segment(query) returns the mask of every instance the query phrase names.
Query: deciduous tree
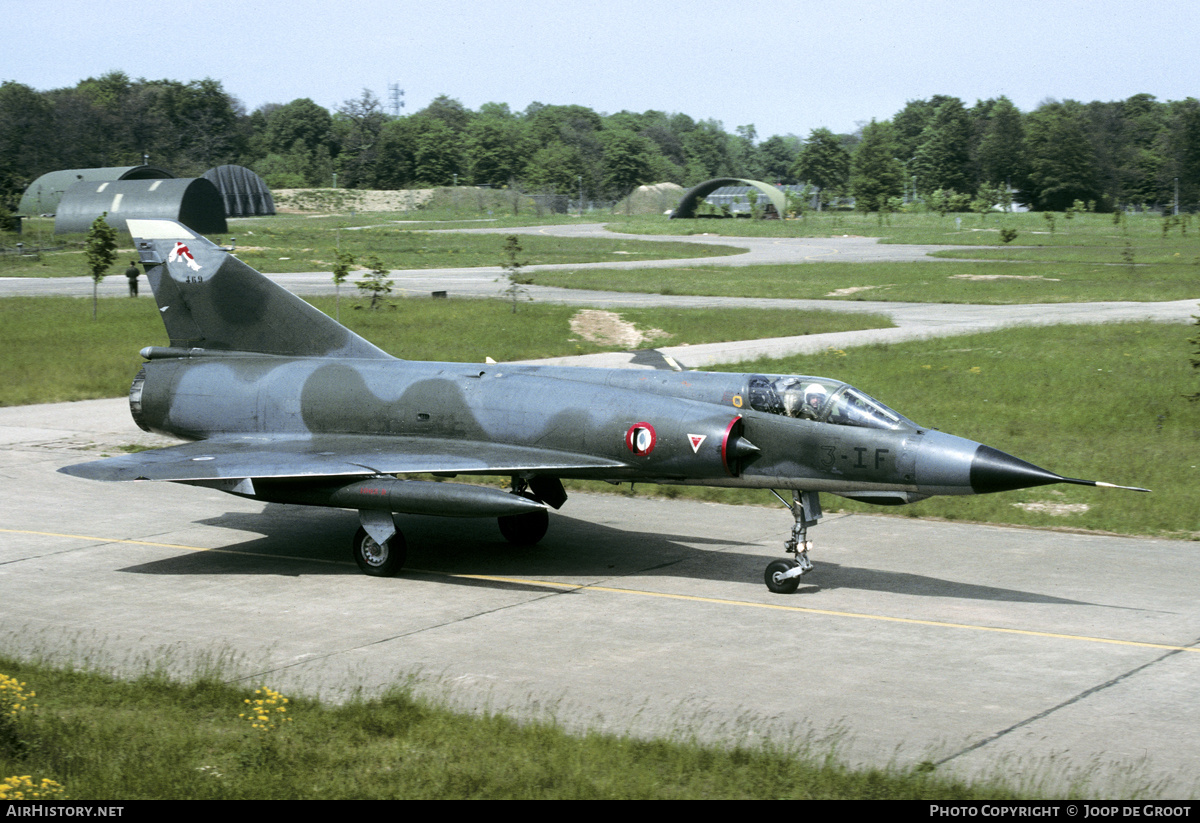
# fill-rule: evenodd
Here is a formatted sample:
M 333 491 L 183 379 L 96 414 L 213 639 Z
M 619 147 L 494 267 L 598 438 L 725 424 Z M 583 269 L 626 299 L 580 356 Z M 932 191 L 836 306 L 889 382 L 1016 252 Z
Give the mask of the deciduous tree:
M 106 221 L 107 211 L 93 221 L 86 238 L 85 251 L 87 264 L 93 283 L 93 320 L 97 318 L 98 298 L 98 285 L 103 279 L 107 270 L 115 262 L 116 252 L 116 232 Z
M 828 202 L 828 196 L 845 190 L 849 180 L 851 165 L 851 155 L 843 146 L 839 138 L 828 129 L 819 128 L 812 131 L 798 155 L 793 172 L 794 176 L 821 189 L 823 202 Z
M 1075 108 L 1053 103 L 1041 107 L 1030 116 L 1027 133 L 1029 142 L 1030 162 L 1029 189 L 1035 208 L 1062 211 L 1076 200 L 1099 200 L 1101 193 L 1096 170 L 1095 155 Z
M 653 144 L 627 129 L 607 129 L 600 134 L 603 147 L 604 188 L 612 195 L 622 196 L 627 194 L 639 185 L 652 182 L 653 157 L 654 153 Z
M 902 196 L 904 173 L 901 163 L 895 156 L 896 144 L 890 123 L 873 121 L 863 129 L 862 139 L 852 158 L 850 186 L 858 210 L 865 212 L 884 209 L 889 198 Z
M 983 126 L 983 132 L 978 151 L 978 164 L 983 182 L 994 185 L 1010 185 L 1016 188 L 1023 187 L 1027 167 L 1026 144 L 1025 132 L 1020 112 L 1007 97 L 1002 96 L 995 101 Z
M 921 133 L 920 143 L 909 165 L 909 172 L 916 177 L 918 190 L 925 193 L 938 189 L 953 189 L 960 192 L 973 191 L 976 187 L 970 167 L 970 151 L 971 133 L 967 113 L 961 100 L 950 98 L 937 107 L 931 120 Z
M 369 187 L 376 174 L 375 166 L 378 159 L 380 134 L 387 120 L 379 99 L 368 89 L 364 89 L 360 97 L 346 101 L 338 109 L 333 124 L 340 136 L 340 151 L 336 161 L 345 187 Z
M 475 118 L 466 129 L 463 141 L 466 162 L 471 182 L 476 185 L 502 186 L 511 180 L 522 177 L 526 165 L 533 152 L 533 142 L 526 124 L 511 117 L 507 118 L 491 115 L 481 116 Z

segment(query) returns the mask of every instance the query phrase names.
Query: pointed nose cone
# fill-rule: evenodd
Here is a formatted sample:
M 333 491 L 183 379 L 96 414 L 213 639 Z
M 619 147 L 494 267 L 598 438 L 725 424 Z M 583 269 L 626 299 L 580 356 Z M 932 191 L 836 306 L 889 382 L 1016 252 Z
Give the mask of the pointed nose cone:
M 972 458 L 970 468 L 970 486 L 976 494 L 1006 491 L 1064 482 L 1063 477 L 988 446 L 980 445 Z

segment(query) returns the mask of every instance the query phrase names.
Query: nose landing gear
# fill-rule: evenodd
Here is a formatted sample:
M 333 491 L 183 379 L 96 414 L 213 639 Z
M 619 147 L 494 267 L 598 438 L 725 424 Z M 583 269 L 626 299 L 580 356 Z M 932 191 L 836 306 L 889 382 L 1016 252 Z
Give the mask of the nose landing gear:
M 818 492 L 793 491 L 791 504 L 787 502 L 777 491 L 770 490 L 791 511 L 794 521 L 791 536 L 785 544 L 785 552 L 794 555 L 794 559 L 777 560 L 770 563 L 765 570 L 764 579 L 767 588 L 774 593 L 790 594 L 797 590 L 800 576 L 814 569 L 807 552 L 813 547 L 813 541 L 807 539 L 807 529 L 817 524 L 821 516 L 821 511 Z

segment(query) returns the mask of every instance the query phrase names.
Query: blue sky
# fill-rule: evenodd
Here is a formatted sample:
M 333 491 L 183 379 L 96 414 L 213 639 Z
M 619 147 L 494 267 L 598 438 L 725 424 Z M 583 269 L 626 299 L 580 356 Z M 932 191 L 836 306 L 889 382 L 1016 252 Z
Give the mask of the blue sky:
M 142 5 L 73 0 L 42 4 L 0 0 L 0 12 L 9 23 L 0 52 L 0 81 L 15 80 L 42 90 L 73 85 L 83 78 L 121 69 L 134 78 L 217 79 L 249 109 L 306 96 L 331 109 L 369 87 L 385 101 L 389 82 L 405 89 L 406 113 L 415 112 L 442 93 L 475 110 L 485 102 L 506 102 L 516 111 L 533 102 L 585 105 L 604 113 L 655 109 L 720 120 L 728 131 L 754 123 L 761 139 L 776 133 L 806 135 L 815 127 L 851 132 L 859 122 L 892 117 L 907 101 L 944 93 L 968 103 L 1005 94 L 1024 112 L 1046 99 L 1115 100 L 1146 92 L 1166 101 L 1200 94 L 1200 3 L 1171 0 L 1077 2 L 1073 0 L 959 0 L 743 3 L 736 0 L 679 2 L 603 0 L 501 2 L 344 0 L 210 0 L 202 4 L 167 2 Z

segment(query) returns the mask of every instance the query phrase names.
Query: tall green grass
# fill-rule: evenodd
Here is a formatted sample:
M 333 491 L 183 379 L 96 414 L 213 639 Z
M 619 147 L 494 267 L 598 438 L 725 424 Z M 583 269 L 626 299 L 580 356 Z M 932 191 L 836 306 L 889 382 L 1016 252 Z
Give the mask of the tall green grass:
M 107 298 L 99 300 L 98 320 L 91 320 L 91 300 L 62 297 L 0 299 L 0 345 L 5 353 L 0 358 L 0 406 L 21 405 L 122 396 L 143 362 L 138 353 L 144 346 L 168 344 L 167 334 L 152 299 Z

